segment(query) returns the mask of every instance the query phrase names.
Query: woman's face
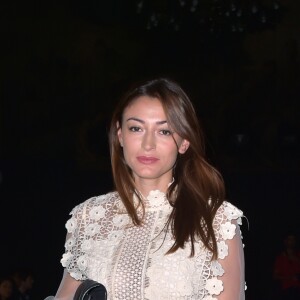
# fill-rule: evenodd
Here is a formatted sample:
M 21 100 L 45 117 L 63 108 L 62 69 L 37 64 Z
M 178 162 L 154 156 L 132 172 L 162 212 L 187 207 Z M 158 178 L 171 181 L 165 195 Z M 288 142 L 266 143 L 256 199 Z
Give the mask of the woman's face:
M 170 128 L 164 111 L 161 103 L 157 98 L 153 98 L 146 96 L 141 96 L 132 102 L 125 110 L 123 114 L 123 120 L 118 133 L 119 141 L 122 147 L 126 162 L 131 169 L 138 188 L 146 183 L 150 183 L 160 190 L 165 190 L 168 184 L 172 179 L 172 170 L 177 158 L 178 152 L 182 154 L 189 148 L 189 142 L 183 139 Z
M 3 280 L 0 284 L 0 298 L 3 299 L 8 299 L 12 294 L 12 284 L 10 280 Z

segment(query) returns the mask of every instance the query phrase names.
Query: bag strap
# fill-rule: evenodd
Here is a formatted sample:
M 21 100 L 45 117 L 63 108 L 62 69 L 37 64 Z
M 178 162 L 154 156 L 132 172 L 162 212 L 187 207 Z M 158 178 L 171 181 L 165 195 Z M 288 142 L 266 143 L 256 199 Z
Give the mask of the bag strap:
M 106 288 L 102 284 L 92 280 L 88 279 L 84 281 L 83 281 L 77 289 L 74 296 L 73 300 L 106 300 L 107 298 L 107 293 Z M 92 293 L 97 291 L 97 296 L 99 296 L 102 298 L 92 298 Z

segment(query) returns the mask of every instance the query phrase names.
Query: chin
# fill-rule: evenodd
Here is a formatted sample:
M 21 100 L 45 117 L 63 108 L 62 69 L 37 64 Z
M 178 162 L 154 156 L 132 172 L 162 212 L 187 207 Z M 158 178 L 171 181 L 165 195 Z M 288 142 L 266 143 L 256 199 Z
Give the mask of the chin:
M 134 175 L 136 178 L 147 179 L 157 179 L 161 177 L 161 175 L 151 172 L 139 172 L 135 173 L 134 171 Z

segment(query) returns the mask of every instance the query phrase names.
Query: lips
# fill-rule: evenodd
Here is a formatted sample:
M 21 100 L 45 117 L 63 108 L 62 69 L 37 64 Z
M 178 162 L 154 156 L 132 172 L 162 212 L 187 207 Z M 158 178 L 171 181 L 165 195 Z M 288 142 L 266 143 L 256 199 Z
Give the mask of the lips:
M 138 156 L 137 159 L 140 163 L 145 164 L 152 164 L 158 161 L 159 159 L 154 157 L 142 156 Z

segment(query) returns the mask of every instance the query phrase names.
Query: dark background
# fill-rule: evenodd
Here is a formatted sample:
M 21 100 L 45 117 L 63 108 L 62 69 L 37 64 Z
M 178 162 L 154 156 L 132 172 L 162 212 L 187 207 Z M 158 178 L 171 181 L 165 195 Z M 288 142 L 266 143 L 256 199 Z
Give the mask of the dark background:
M 20 267 L 31 267 L 35 273 L 34 299 L 41 299 L 56 292 L 62 273 L 59 261 L 64 249 L 65 230 L 64 226 L 70 211 L 75 205 L 92 196 L 113 190 L 107 141 L 107 128 L 114 104 L 131 83 L 146 77 L 168 76 L 180 82 L 194 103 L 207 136 L 207 150 L 209 159 L 224 175 L 228 199 L 244 211 L 249 223 L 244 219 L 243 231 L 246 260 L 247 299 L 272 299 L 272 267 L 275 256 L 281 248 L 283 235 L 290 230 L 299 231 L 299 188 L 300 184 L 299 119 L 299 76 L 300 4 L 299 0 L 232 1 L 128 1 L 77 0 L 72 1 L 39 1 L 7 2 L 1 4 L 1 45 L 0 160 L 1 182 L 0 187 L 1 273 L 12 271 Z

